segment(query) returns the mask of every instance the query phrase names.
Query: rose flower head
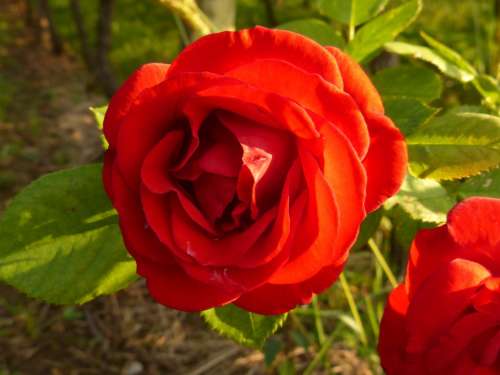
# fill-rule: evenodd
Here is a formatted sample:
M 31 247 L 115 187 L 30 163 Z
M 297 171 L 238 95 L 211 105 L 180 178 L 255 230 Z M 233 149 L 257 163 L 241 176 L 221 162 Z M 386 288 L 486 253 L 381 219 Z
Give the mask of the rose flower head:
M 380 328 L 379 351 L 382 365 L 388 375 L 424 375 L 428 374 L 467 375 L 500 374 L 500 200 L 489 198 L 470 198 L 458 204 L 449 214 L 447 224 L 437 228 L 419 231 L 412 245 L 405 281 L 390 294 Z
M 268 314 L 284 313 L 299 304 L 308 303 L 313 295 L 327 288 L 339 275 L 365 216 L 398 190 L 405 172 L 407 156 L 403 137 L 385 113 L 379 94 L 357 63 L 334 47 L 323 47 L 306 37 L 291 32 L 257 27 L 248 30 L 210 34 L 189 45 L 171 64 L 146 64 L 132 74 L 111 100 L 104 122 L 104 132 L 109 144 L 105 157 L 103 177 L 106 190 L 117 211 L 125 245 L 137 262 L 137 272 L 145 278 L 152 297 L 166 306 L 187 311 L 198 311 L 230 303 L 253 312 Z

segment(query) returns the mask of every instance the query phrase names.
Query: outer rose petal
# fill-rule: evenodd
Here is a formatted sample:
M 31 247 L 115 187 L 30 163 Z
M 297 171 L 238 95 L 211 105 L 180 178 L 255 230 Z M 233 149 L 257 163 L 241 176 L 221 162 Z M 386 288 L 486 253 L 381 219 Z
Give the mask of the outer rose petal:
M 103 131 L 111 149 L 115 147 L 117 136 L 121 122 L 129 111 L 135 99 L 145 90 L 156 85 L 165 80 L 169 66 L 168 64 L 150 63 L 140 67 L 129 77 L 117 91 L 112 98 L 107 109 L 103 126 Z
M 412 298 L 407 315 L 407 330 L 409 334 L 409 340 L 406 348 L 407 352 L 421 352 L 428 348 L 433 338 L 447 331 L 451 325 L 464 311 L 471 303 L 471 299 L 476 292 L 478 285 L 492 274 L 480 264 L 462 259 L 455 259 L 449 263 L 442 265 L 438 272 L 434 273 L 422 283 Z
M 403 362 L 405 356 L 406 338 L 405 316 L 409 305 L 408 297 L 405 291 L 404 285 L 400 285 L 392 291 L 388 298 L 380 327 L 380 334 L 378 348 L 382 366 L 388 375 L 403 374 L 402 369 L 404 365 Z
M 368 125 L 370 136 L 370 147 L 368 153 L 363 161 L 367 174 L 367 196 L 365 206 L 367 212 L 371 212 L 375 210 L 387 199 L 396 193 L 399 189 L 406 173 L 407 163 L 407 151 L 403 136 L 390 119 L 382 115 L 371 113 L 364 114 Z
M 358 63 L 346 54 L 334 47 L 325 47 L 336 58 L 344 81 L 344 91 L 352 96 L 365 116 L 370 135 L 370 148 L 368 154 L 363 162 L 367 171 L 368 179 L 367 198 L 365 206 L 368 213 L 378 208 L 388 198 L 397 192 L 404 178 L 407 164 L 407 152 L 403 137 L 399 130 L 395 127 L 391 120 L 384 116 L 384 109 L 381 97 L 371 81 Z
M 360 158 L 364 158 L 369 146 L 369 136 L 367 126 L 362 115 L 353 99 L 335 86 L 318 75 L 309 73 L 293 65 L 281 60 L 264 59 L 240 66 L 225 75 L 236 78 L 265 90 L 288 98 L 329 121 L 337 127 L 347 136 Z
M 381 114 L 385 113 L 381 97 L 373 84 L 369 78 L 358 63 L 349 56 L 337 48 L 335 47 L 326 47 L 326 50 L 332 54 L 336 60 L 340 70 L 344 84 L 344 91 L 351 95 L 357 103 L 361 110 L 366 113 L 371 112 Z
M 196 312 L 229 303 L 238 297 L 239 293 L 235 291 L 231 292 L 216 286 L 205 284 L 191 278 L 179 267 L 161 267 L 156 264 L 147 262 L 143 264 L 139 271 L 140 274 L 146 278 L 148 288 L 151 294 L 156 300 L 162 304 L 175 309 L 191 312 Z
M 448 231 L 455 242 L 461 246 L 469 248 L 471 252 L 480 252 L 484 254 L 485 258 L 484 263 L 500 274 L 500 262 L 498 261 L 500 254 L 500 199 L 474 197 L 465 200 L 455 206 L 448 216 Z
M 169 76 L 173 76 L 182 72 L 199 72 L 204 71 L 218 73 L 224 73 L 239 66 L 258 59 L 270 58 L 284 60 L 309 72 L 318 74 L 338 87 L 343 88 L 342 79 L 335 59 L 321 46 L 310 39 L 298 34 L 282 30 L 273 30 L 261 27 L 256 27 L 251 29 L 242 30 L 237 32 L 225 32 L 212 34 L 199 39 L 182 51 L 172 64 Z M 224 48 L 223 53 L 220 47 Z

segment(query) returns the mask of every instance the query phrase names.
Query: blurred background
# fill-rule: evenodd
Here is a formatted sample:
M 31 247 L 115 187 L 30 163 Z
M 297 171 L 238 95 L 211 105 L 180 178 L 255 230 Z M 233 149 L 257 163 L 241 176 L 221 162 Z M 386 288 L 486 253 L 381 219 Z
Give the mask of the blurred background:
M 6 285 L 0 284 L 0 375 L 31 374 L 189 374 L 377 374 L 382 373 L 376 355 L 377 325 L 389 287 L 364 245 L 356 248 L 347 269 L 351 289 L 367 331 L 362 333 L 354 329 L 348 306 L 349 302 L 339 282 L 317 300 L 312 308 L 298 309 L 290 315 L 284 329 L 267 342 L 263 351 L 252 351 L 219 336 L 207 328 L 198 314 L 187 314 L 164 308 L 150 300 L 142 280 L 113 296 L 99 298 L 82 306 L 56 307 L 29 299 Z M 98 129 L 89 108 L 105 105 L 116 88 L 139 65 L 150 61 L 169 62 L 197 35 L 160 0 L 0 0 L 0 214 L 12 196 L 37 177 L 51 171 L 101 160 L 102 150 Z M 420 31 L 425 31 L 462 54 L 479 72 L 497 76 L 500 23 L 500 0 L 427 0 L 419 17 L 399 38 L 410 42 L 418 40 Z M 302 30 L 300 20 L 315 18 L 329 27 L 324 33 L 315 31 L 316 41 L 341 45 L 347 37 L 345 27 L 329 12 L 328 0 L 201 0 L 197 3 L 217 29 L 239 29 L 256 25 Z M 407 220 L 404 211 L 393 211 L 404 228 L 394 236 L 389 223 L 377 217 L 371 225 L 390 256 L 392 267 L 399 272 L 410 240 L 417 229 L 426 225 L 419 221 Z M 479 101 L 477 91 L 455 81 L 445 79 L 442 96 L 437 100 L 439 108 Z M 401 57 L 382 53 L 364 67 L 371 75 L 381 68 L 401 64 Z M 320 328 L 313 316 L 314 307 L 323 319 Z M 405 1 L 391 0 L 388 7 L 395 7 Z M 325 332 L 332 339 L 327 346 L 323 345 Z

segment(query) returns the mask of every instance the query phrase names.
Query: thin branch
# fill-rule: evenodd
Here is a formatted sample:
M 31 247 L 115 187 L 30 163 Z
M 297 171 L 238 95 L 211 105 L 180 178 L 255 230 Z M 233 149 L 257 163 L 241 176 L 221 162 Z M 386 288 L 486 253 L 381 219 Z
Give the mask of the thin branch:
M 194 0 L 159 0 L 160 4 L 164 5 L 179 16 L 198 36 L 206 35 L 217 30 L 216 29 L 208 18 L 197 5 Z

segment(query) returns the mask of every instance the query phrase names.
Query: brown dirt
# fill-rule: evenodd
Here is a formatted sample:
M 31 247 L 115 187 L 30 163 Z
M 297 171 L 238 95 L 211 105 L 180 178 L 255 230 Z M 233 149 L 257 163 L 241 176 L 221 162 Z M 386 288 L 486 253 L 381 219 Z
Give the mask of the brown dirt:
M 72 374 L 188 374 L 192 375 L 219 374 L 254 374 L 275 373 L 275 370 L 265 370 L 262 353 L 241 347 L 209 330 L 197 314 L 188 314 L 164 308 L 150 299 L 142 280 L 113 296 L 101 297 L 82 306 L 72 307 L 53 306 L 26 298 L 8 286 L 0 284 L 0 375 Z M 8 23 L 8 39 L 0 42 L 0 82 L 8 82 L 9 97 L 0 110 L 0 212 L 17 191 L 42 174 L 55 170 L 99 160 L 102 152 L 98 132 L 88 108 L 106 103 L 104 97 L 87 91 L 88 76 L 79 60 L 67 53 L 61 56 L 51 55 L 45 29 L 39 43 L 30 29 L 24 26 L 22 1 L 4 0 L 0 4 L 0 21 Z M 366 365 L 350 351 L 337 346 L 330 354 L 330 360 L 340 366 L 332 366 L 330 374 L 371 374 Z M 286 355 L 295 362 L 300 372 L 312 358 L 314 352 L 291 348 Z M 286 359 L 281 354 L 277 362 Z

